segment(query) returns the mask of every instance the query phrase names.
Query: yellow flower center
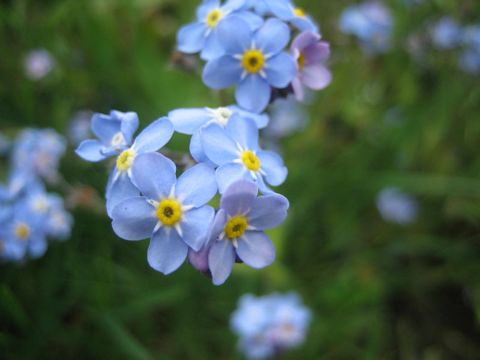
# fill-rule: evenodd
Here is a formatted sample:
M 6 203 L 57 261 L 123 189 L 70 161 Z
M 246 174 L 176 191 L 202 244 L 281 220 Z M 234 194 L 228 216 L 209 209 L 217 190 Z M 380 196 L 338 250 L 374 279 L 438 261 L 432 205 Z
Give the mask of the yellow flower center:
M 208 13 L 206 20 L 207 26 L 210 28 L 214 28 L 218 25 L 219 21 L 223 18 L 223 14 L 221 10 L 217 9 L 214 9 Z
M 29 226 L 23 223 L 22 223 L 18 225 L 17 226 L 15 229 L 15 236 L 21 240 L 25 240 L 29 237 L 30 233 L 30 229 Z
M 135 156 L 135 151 L 131 149 L 127 149 L 122 152 L 118 157 L 116 163 L 116 165 L 119 171 L 125 171 L 129 170 L 133 163 Z
M 297 61 L 298 66 L 299 70 L 302 70 L 304 68 L 305 64 L 305 57 L 303 53 L 300 53 L 298 58 Z
M 157 218 L 163 225 L 170 226 L 174 225 L 180 221 L 182 216 L 182 211 L 181 204 L 177 200 L 173 199 L 165 199 L 160 202 L 157 208 L 156 213 Z
M 246 168 L 252 171 L 258 171 L 260 167 L 260 161 L 256 155 L 251 151 L 248 150 L 241 153 L 241 159 L 243 163 Z
M 253 74 L 257 73 L 263 69 L 265 65 L 265 57 L 263 53 L 259 50 L 252 49 L 246 51 L 243 55 L 241 63 L 243 68 L 249 73 Z
M 225 235 L 230 239 L 235 239 L 240 237 L 244 234 L 247 229 L 248 225 L 247 219 L 243 216 L 239 215 L 241 216 L 235 216 L 229 219 L 226 224 L 224 230 Z
M 298 7 L 294 9 L 294 15 L 298 17 L 304 17 L 306 16 L 306 12 L 301 8 Z

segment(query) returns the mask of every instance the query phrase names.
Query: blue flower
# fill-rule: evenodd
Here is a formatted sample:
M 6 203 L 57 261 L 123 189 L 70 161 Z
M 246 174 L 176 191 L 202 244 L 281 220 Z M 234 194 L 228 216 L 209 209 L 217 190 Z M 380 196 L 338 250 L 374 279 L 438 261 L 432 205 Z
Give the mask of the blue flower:
M 411 196 L 401 192 L 397 189 L 393 188 L 384 188 L 377 196 L 377 207 L 381 215 L 384 220 L 402 225 L 407 225 L 415 221 L 418 213 L 418 202 Z
M 91 128 L 93 133 L 97 136 L 98 140 L 83 140 L 75 152 L 85 160 L 93 162 L 98 162 L 114 155 L 118 155 L 121 151 L 131 145 L 133 136 L 138 127 L 139 122 L 137 114 L 133 112 L 123 113 L 115 110 L 106 115 L 97 113 L 93 115 L 91 122 Z
M 279 225 L 285 220 L 289 204 L 287 199 L 281 195 L 272 193 L 268 195 L 257 197 L 257 185 L 247 181 L 240 181 L 231 185 L 222 196 L 219 210 L 216 215 L 210 231 L 208 242 L 205 246 L 209 248 L 208 255 L 208 266 L 212 276 L 213 284 L 218 285 L 224 283 L 231 273 L 234 263 L 237 257 L 246 264 L 254 268 L 262 268 L 271 264 L 275 258 L 275 251 L 273 243 L 264 231 Z
M 219 25 L 219 40 L 225 51 L 225 55 L 209 61 L 206 65 L 203 72 L 203 80 L 206 85 L 214 89 L 220 89 L 227 88 L 233 85 L 237 85 L 235 96 L 238 104 L 243 108 L 257 113 L 263 111 L 269 103 L 271 96 L 271 86 L 275 88 L 284 88 L 288 86 L 297 74 L 297 65 L 292 56 L 283 51 L 290 40 L 290 31 L 287 25 L 278 19 L 270 19 L 257 31 L 253 32 L 245 22 L 235 17 L 228 22 Z
M 263 19 L 253 13 L 244 10 L 246 0 L 230 0 L 221 6 L 219 0 L 205 0 L 201 6 L 197 9 L 197 22 L 185 26 L 179 31 L 177 41 L 179 50 L 185 53 L 196 53 L 201 51 L 201 59 L 209 60 L 223 55 L 224 51 L 219 41 L 219 25 L 229 21 L 233 16 L 241 18 L 246 21 L 252 30 L 256 30 L 263 23 Z
M 439 49 L 452 49 L 460 45 L 462 38 L 462 31 L 460 27 L 457 22 L 453 19 L 449 17 L 444 17 L 432 26 L 430 30 L 432 38 L 433 44 Z
M 280 294 L 275 293 L 267 296 L 258 297 L 248 294 L 241 297 L 237 310 L 232 314 L 230 322 L 232 330 L 239 336 L 239 349 L 244 352 L 248 359 L 266 359 L 287 349 L 299 346 L 304 341 L 312 316 L 310 310 L 302 305 L 300 298 L 296 293 Z
M 289 0 L 260 0 L 259 3 L 263 2 L 264 6 L 260 4 L 258 5 L 260 12 L 264 12 L 266 7 L 273 15 L 277 16 L 281 20 L 289 22 L 301 31 L 311 31 L 317 33 L 319 32 L 318 26 L 315 23 L 310 16 L 308 16 L 304 9 L 294 6 L 293 2 Z
M 389 9 L 379 2 L 373 1 L 348 7 L 342 14 L 340 20 L 340 28 L 342 32 L 355 35 L 360 39 L 363 48 L 366 53 L 385 53 L 390 47 L 390 39 L 393 26 L 393 20 L 391 15 Z
M 224 128 L 215 123 L 209 125 L 202 130 L 202 147 L 209 160 L 217 166 L 216 177 L 220 193 L 223 193 L 229 185 L 237 180 L 249 180 L 255 182 L 263 193 L 271 191 L 265 183 L 265 179 L 269 185 L 277 186 L 283 183 L 287 175 L 287 170 L 280 156 L 272 152 L 260 149 L 258 143 L 258 130 L 254 122 L 250 119 L 243 119 L 239 117 L 233 117 Z
M 201 129 L 212 123 L 216 123 L 223 127 L 225 127 L 231 118 L 235 117 L 248 118 L 252 119 L 255 123 L 258 129 L 264 128 L 268 123 L 269 119 L 267 114 L 257 114 L 242 109 L 237 106 L 234 105 L 215 109 L 207 108 L 179 109 L 170 112 L 168 116 L 174 127 L 175 131 L 183 134 L 192 135 L 190 145 L 190 151 L 194 159 L 198 162 L 207 162 L 209 161 L 204 152 L 201 143 Z
M 204 245 L 209 227 L 214 216 L 214 209 L 206 204 L 213 198 L 217 190 L 214 177 L 213 169 L 205 164 L 199 164 L 185 171 L 177 180 L 175 174 L 175 165 L 161 154 L 155 153 L 150 153 L 138 156 L 133 166 L 133 177 L 142 195 L 127 199 L 118 204 L 113 210 L 112 215 L 113 220 L 112 224 L 114 232 L 120 237 L 126 240 L 139 240 L 151 238 L 150 245 L 148 249 L 148 261 L 151 267 L 165 274 L 175 271 L 186 259 L 189 247 L 197 251 Z
M 117 157 L 115 165 L 110 175 L 107 186 L 106 195 L 106 206 L 108 215 L 111 216 L 112 211 L 116 204 L 127 198 L 137 196 L 139 192 L 132 177 L 132 168 L 138 155 L 145 153 L 156 152 L 166 144 L 171 138 L 173 134 L 173 126 L 167 117 L 163 117 L 153 122 L 138 135 L 132 145 L 123 149 Z

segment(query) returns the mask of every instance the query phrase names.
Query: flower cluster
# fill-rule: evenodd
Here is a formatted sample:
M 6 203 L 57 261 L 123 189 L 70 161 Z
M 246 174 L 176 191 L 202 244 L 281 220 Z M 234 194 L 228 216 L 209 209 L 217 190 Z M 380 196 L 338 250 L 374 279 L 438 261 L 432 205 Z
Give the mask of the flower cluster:
M 273 99 L 273 90 L 284 89 L 293 91 L 299 101 L 304 101 L 304 89 L 321 90 L 331 82 L 331 74 L 325 64 L 330 55 L 329 44 L 321 40 L 318 27 L 303 9 L 297 7 L 289 0 L 229 0 L 222 5 L 218 0 L 204 0 L 197 12 L 197 21 L 182 28 L 178 34 L 178 49 L 182 52 L 192 54 L 200 52 L 200 56 L 207 62 L 204 68 L 202 77 L 205 84 L 212 89 L 224 89 L 236 86 L 235 97 L 238 105 L 247 110 L 258 113 L 262 112 Z M 292 30 L 298 31 L 298 35 L 292 40 Z
M 476 25 L 462 26 L 453 19 L 449 17 L 444 17 L 432 25 L 430 29 L 431 37 L 433 45 L 438 49 L 443 50 L 461 49 L 461 51 L 458 62 L 461 69 L 465 72 L 475 74 L 480 73 L 480 25 Z
M 303 306 L 298 295 L 293 293 L 283 295 L 279 294 L 273 294 L 261 297 L 256 297 L 252 295 L 245 295 L 240 299 L 238 309 L 232 314 L 231 321 L 231 326 L 233 330 L 239 337 L 239 349 L 246 354 L 247 359 L 263 359 L 270 358 L 279 354 L 287 349 L 295 347 L 303 343 L 311 318 L 311 314 L 310 310 Z
M 216 109 L 180 109 L 172 111 L 168 116 L 154 121 L 134 138 L 139 122 L 137 113 L 113 111 L 108 115 L 96 114 L 92 117 L 91 130 L 98 138 L 82 141 L 77 150 L 77 154 L 86 160 L 96 162 L 112 157 L 116 158 L 106 189 L 106 202 L 107 214 L 111 217 L 113 230 L 122 239 L 133 241 L 151 238 L 147 258 L 151 267 L 165 274 L 175 271 L 189 258 L 193 266 L 200 271 L 210 274 L 215 284 L 222 284 L 231 273 L 234 262 L 242 262 L 254 268 L 262 268 L 272 263 L 275 256 L 274 246 L 264 231 L 282 223 L 286 217 L 289 204 L 286 198 L 272 191 L 270 187 L 282 184 L 288 174 L 280 155 L 260 149 L 258 128 L 268 124 L 268 117 L 244 111 L 235 106 Z M 191 135 L 190 153 L 197 163 L 187 169 L 177 178 L 177 168 L 174 162 L 159 152 L 170 139 L 175 131 Z M 221 193 L 220 206 L 216 211 L 209 203 L 217 193 Z
M 384 53 L 389 50 L 393 25 L 393 19 L 388 8 L 378 1 L 368 1 L 357 5 L 353 5 L 345 9 L 340 18 L 339 25 L 342 32 L 355 35 L 359 40 L 364 51 L 368 54 Z
M 65 140 L 53 130 L 41 130 L 27 129 L 20 134 L 12 146 L 10 157 L 10 168 L 8 180 L 5 185 L 0 185 L 0 260 L 20 261 L 28 256 L 35 258 L 42 256 L 46 251 L 49 239 L 62 240 L 69 237 L 73 220 L 71 216 L 65 209 L 63 200 L 58 194 L 48 193 L 42 180 L 53 181 L 57 178 L 58 161 L 65 151 Z

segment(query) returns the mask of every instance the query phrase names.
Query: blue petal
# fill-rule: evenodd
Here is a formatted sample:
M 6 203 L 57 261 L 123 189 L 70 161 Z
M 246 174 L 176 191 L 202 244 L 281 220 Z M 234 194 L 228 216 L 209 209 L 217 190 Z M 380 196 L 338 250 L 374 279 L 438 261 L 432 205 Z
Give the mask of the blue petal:
M 288 25 L 281 21 L 277 19 L 272 18 L 267 20 L 263 26 L 255 33 L 255 43 L 259 49 L 263 50 L 264 54 L 272 55 L 276 54 L 283 50 L 287 45 L 290 39 L 290 31 Z
M 269 84 L 277 88 L 285 88 L 290 84 L 297 74 L 298 70 L 297 65 L 292 56 L 284 52 L 283 52 L 271 58 L 267 62 L 268 66 L 265 70 Z
M 268 151 L 260 151 L 256 154 L 260 161 L 261 169 L 265 172 L 265 176 L 268 183 L 274 186 L 278 186 L 284 182 L 287 176 L 288 172 L 287 168 L 284 166 L 283 161 L 281 157 L 275 153 Z
M 38 258 L 44 255 L 47 249 L 48 245 L 48 244 L 44 235 L 43 234 L 39 234 L 29 239 L 28 248 L 29 255 L 33 258 Z
M 225 224 L 226 224 L 227 216 L 226 212 L 222 209 L 220 208 L 216 214 L 214 219 L 209 230 L 207 242 L 205 246 L 209 247 L 217 240 L 220 235 L 224 230 Z
M 237 106 L 229 106 L 230 110 L 237 113 L 241 116 L 245 118 L 250 118 L 255 121 L 256 124 L 258 129 L 260 129 L 264 128 L 268 125 L 269 119 L 268 115 L 264 113 L 265 114 L 257 114 L 243 109 Z
M 289 20 L 294 16 L 290 2 L 286 0 L 266 0 L 269 10 L 276 16 L 283 20 Z
M 112 212 L 114 207 L 122 201 L 129 198 L 138 196 L 140 195 L 139 191 L 132 182 L 127 173 L 121 173 L 117 179 L 113 181 L 111 185 L 107 190 L 106 200 L 106 204 L 107 214 L 112 218 Z
M 224 283 L 231 273 L 235 259 L 235 252 L 232 243 L 228 240 L 222 240 L 214 243 L 211 248 L 208 258 L 209 268 L 212 276 L 212 280 L 215 285 L 220 285 Z
M 239 85 L 236 90 L 235 97 L 239 105 L 247 110 L 259 113 L 263 111 L 267 106 L 270 100 L 271 95 L 271 91 L 270 87 L 266 81 L 261 77 L 257 75 L 248 75 L 242 81 Z
M 158 221 L 155 214 L 155 208 L 147 202 L 144 197 L 132 197 L 121 202 L 113 208 L 112 215 L 112 226 L 116 235 L 123 239 L 132 241 L 145 239 L 152 237 L 153 230 Z
M 211 206 L 203 206 L 197 209 L 193 209 L 185 213 L 181 225 L 183 241 L 195 251 L 199 251 L 207 241 L 208 232 L 211 224 L 213 221 L 215 212 Z
M 258 230 L 263 230 L 273 228 L 283 223 L 287 215 L 289 204 L 288 200 L 284 196 L 277 194 L 269 194 L 255 199 L 251 208 L 248 214 L 248 224 Z
M 253 182 L 247 181 L 238 181 L 231 184 L 226 190 L 223 195 L 221 199 L 220 208 L 224 210 L 228 215 L 233 216 L 241 214 L 245 214 L 249 212 L 257 196 L 258 191 L 257 187 Z
M 196 252 L 190 248 L 188 252 L 188 260 L 191 265 L 198 271 L 205 273 L 207 273 L 209 269 L 208 268 L 208 256 L 210 249 L 209 247 L 203 247 L 200 251 Z
M 251 47 L 252 35 L 252 31 L 248 23 L 240 17 L 236 16 L 231 16 L 222 21 L 217 27 L 219 36 L 219 40 L 226 53 L 233 55 L 242 54 Z
M 216 178 L 220 194 L 223 194 L 231 184 L 239 180 L 252 180 L 250 173 L 246 169 L 242 164 L 234 163 L 228 163 L 219 167 L 216 172 Z
M 210 11 L 214 9 L 218 9 L 220 6 L 220 0 L 204 0 L 202 4 L 197 8 L 197 19 L 200 21 L 204 21 L 205 19 L 208 15 Z
M 172 123 L 165 117 L 164 117 L 157 120 L 152 123 L 139 134 L 134 143 L 132 147 L 137 153 L 143 153 L 156 151 L 163 147 L 171 138 L 174 131 Z
M 206 38 L 205 35 L 207 28 L 204 23 L 196 22 L 197 23 L 192 23 L 185 26 L 180 29 L 177 36 L 177 46 L 180 51 L 186 53 L 190 54 L 199 52 L 204 47 Z
M 177 198 L 181 200 L 184 205 L 192 205 L 195 207 L 199 207 L 204 205 L 210 201 L 215 195 L 217 191 L 217 187 L 213 168 L 204 164 L 197 164 L 184 172 L 178 179 L 175 189 Z
M 183 134 L 192 135 L 204 125 L 212 119 L 212 112 L 205 108 L 193 108 L 191 109 L 179 109 L 171 111 L 168 115 L 168 117 L 173 125 L 175 130 L 176 131 Z
M 213 29 L 210 34 L 206 38 L 206 40 L 200 55 L 201 58 L 206 61 L 218 58 L 225 54 L 224 48 L 220 43 L 217 29 Z
M 246 2 L 246 0 L 230 0 L 226 2 L 226 3 L 222 8 L 223 11 L 228 11 L 230 12 L 238 10 L 245 6 Z
M 103 147 L 101 143 L 97 140 L 84 140 L 78 147 L 75 152 L 79 156 L 83 159 L 87 161 L 96 162 L 106 159 L 106 155 L 103 155 L 101 151 Z
M 232 116 L 226 127 L 226 130 L 230 137 L 244 149 L 255 151 L 259 148 L 258 141 L 259 136 L 259 132 L 253 120 L 247 118 L 243 118 L 239 116 Z
M 242 68 L 239 60 L 236 59 L 229 55 L 225 55 L 221 57 L 207 62 L 203 71 L 202 78 L 203 82 L 209 87 L 215 89 L 221 89 L 229 87 L 239 82 L 242 72 Z
M 134 112 L 123 113 L 116 111 L 112 111 L 111 114 L 115 114 L 115 116 L 121 120 L 121 130 L 128 145 L 132 143 L 133 136 L 138 127 L 139 123 L 138 115 Z
M 235 142 L 231 139 L 223 128 L 217 124 L 210 124 L 202 130 L 201 134 L 202 142 L 202 146 L 208 158 L 217 165 L 222 165 L 238 158 L 238 150 Z
M 106 145 L 110 145 L 111 140 L 115 134 L 121 131 L 121 125 L 120 121 L 109 116 L 104 114 L 96 113 L 92 116 L 91 124 L 92 132 L 97 136 L 100 141 Z
M 271 264 L 275 258 L 275 249 L 273 244 L 269 237 L 264 232 L 256 231 L 247 231 L 244 236 L 238 239 L 237 253 L 240 259 L 246 264 L 254 268 L 262 268 Z
M 189 148 L 191 154 L 194 159 L 199 163 L 206 163 L 210 166 L 215 167 L 215 164 L 210 161 L 207 157 L 203 149 L 201 137 L 202 130 L 199 130 L 192 135 Z
M 149 199 L 157 201 L 169 196 L 172 188 L 176 181 L 175 168 L 175 164 L 169 159 L 158 153 L 148 153 L 137 156 L 132 167 L 132 176 L 140 191 Z
M 166 275 L 171 273 L 179 268 L 186 259 L 188 251 L 188 247 L 174 229 L 163 227 L 153 235 L 148 248 L 147 257 L 149 265 L 154 269 Z
M 313 20 L 306 16 L 304 17 L 299 17 L 297 16 L 293 18 L 290 21 L 296 28 L 303 32 L 304 31 L 311 31 L 315 33 L 319 33 L 319 29 L 318 26 Z
M 264 22 L 262 17 L 252 12 L 248 11 L 239 11 L 234 14 L 234 16 L 236 16 L 240 18 L 247 23 L 252 31 L 256 31 L 258 29 L 262 26 Z

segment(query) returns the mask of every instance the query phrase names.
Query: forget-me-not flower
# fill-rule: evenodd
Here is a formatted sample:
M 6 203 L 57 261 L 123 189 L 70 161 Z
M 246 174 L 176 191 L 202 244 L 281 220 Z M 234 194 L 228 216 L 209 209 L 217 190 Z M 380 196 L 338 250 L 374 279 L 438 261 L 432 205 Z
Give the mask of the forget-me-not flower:
M 209 60 L 222 55 L 224 51 L 219 41 L 219 25 L 230 20 L 234 16 L 238 16 L 248 23 L 252 30 L 256 30 L 263 22 L 262 18 L 251 12 L 243 10 L 245 7 L 246 0 L 229 0 L 222 6 L 219 0 L 206 0 L 200 6 L 197 11 L 197 22 L 185 26 L 179 31 L 177 41 L 179 50 L 185 53 L 196 53 L 201 51 L 200 55 L 202 59 Z
M 175 165 L 168 159 L 159 153 L 150 153 L 138 156 L 133 166 L 133 177 L 142 195 L 124 200 L 113 209 L 112 216 L 112 224 L 114 232 L 120 237 L 126 240 L 139 240 L 151 238 L 150 245 L 148 249 L 148 261 L 151 267 L 165 274 L 175 271 L 186 259 L 189 247 L 197 251 L 204 245 L 209 227 L 214 216 L 214 209 L 207 204 L 217 192 L 213 169 L 205 164 L 198 164 L 187 170 L 176 180 Z
M 55 61 L 50 52 L 45 49 L 34 49 L 27 54 L 24 59 L 24 70 L 27 77 L 31 80 L 37 81 L 40 80 L 49 74 L 55 67 Z
M 267 114 L 257 114 L 242 109 L 237 106 L 234 105 L 215 109 L 209 108 L 176 109 L 170 112 L 168 116 L 174 127 L 175 131 L 184 134 L 191 135 L 190 150 L 193 158 L 198 162 L 207 162 L 209 161 L 204 152 L 201 143 L 201 130 L 208 125 L 212 123 L 216 123 L 224 128 L 227 125 L 231 118 L 235 117 L 248 118 L 254 121 L 258 129 L 264 128 L 268 124 L 269 118 Z
M 205 246 L 209 248 L 208 255 L 208 266 L 212 276 L 213 284 L 218 285 L 224 283 L 230 274 L 237 256 L 242 261 L 249 266 L 258 269 L 269 265 L 275 260 L 275 250 L 271 239 L 265 234 L 264 230 L 273 228 L 281 224 L 286 219 L 289 202 L 284 196 L 273 193 L 263 196 L 257 197 L 258 188 L 254 183 L 242 180 L 231 184 L 221 198 L 220 208 L 216 215 L 210 231 L 208 242 Z
M 301 31 L 310 31 L 318 33 L 319 32 L 318 27 L 311 17 L 307 14 L 303 8 L 295 6 L 291 0 L 256 0 L 259 4 L 254 6 L 259 9 L 260 12 L 270 12 L 281 20 L 289 22 Z
M 220 193 L 223 193 L 231 183 L 241 179 L 248 180 L 255 182 L 262 192 L 271 192 L 266 183 L 275 186 L 282 184 L 286 178 L 288 172 L 280 156 L 272 152 L 263 150 L 259 147 L 258 140 L 259 135 L 258 130 L 253 120 L 245 118 L 233 117 L 224 128 L 217 124 L 213 123 L 204 128 L 201 133 L 203 150 L 210 161 L 219 167 L 216 170 L 216 177 Z
M 246 22 L 236 17 L 227 22 L 219 25 L 219 40 L 225 51 L 225 55 L 209 61 L 206 65 L 203 72 L 203 80 L 206 85 L 214 89 L 220 89 L 227 88 L 233 85 L 237 85 L 235 96 L 238 104 L 243 108 L 258 113 L 265 109 L 271 99 L 271 87 L 278 88 L 286 88 L 294 78 L 297 72 L 297 66 L 292 56 L 284 51 L 290 39 L 290 31 L 287 25 L 278 19 L 269 19 L 256 32 L 252 31 Z
M 328 43 L 324 41 L 320 41 L 320 35 L 307 31 L 300 34 L 292 41 L 291 50 L 298 65 L 298 72 L 296 77 L 292 82 L 293 89 L 298 101 L 305 101 L 305 92 L 304 87 L 314 90 L 321 90 L 330 84 L 332 77 L 330 70 L 325 65 L 330 55 L 330 47 Z

